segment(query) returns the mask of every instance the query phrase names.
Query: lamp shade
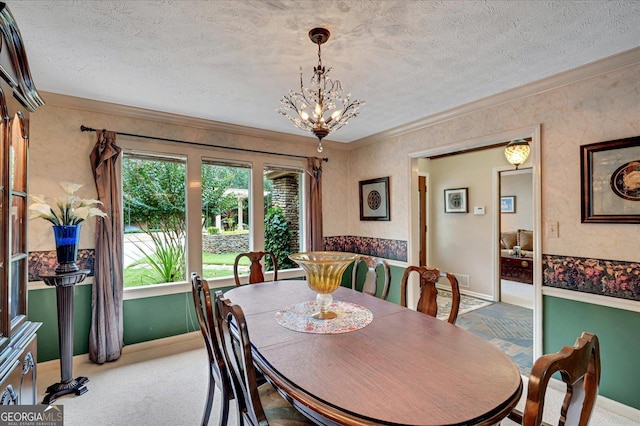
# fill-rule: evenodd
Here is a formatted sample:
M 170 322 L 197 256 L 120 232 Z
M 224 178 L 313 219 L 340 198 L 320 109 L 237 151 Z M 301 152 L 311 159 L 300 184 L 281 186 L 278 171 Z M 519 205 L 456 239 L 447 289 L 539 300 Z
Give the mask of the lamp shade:
M 509 163 L 516 166 L 516 169 L 528 159 L 530 152 L 530 147 L 528 143 L 525 139 L 517 139 L 511 141 L 505 148 L 504 154 L 506 158 Z

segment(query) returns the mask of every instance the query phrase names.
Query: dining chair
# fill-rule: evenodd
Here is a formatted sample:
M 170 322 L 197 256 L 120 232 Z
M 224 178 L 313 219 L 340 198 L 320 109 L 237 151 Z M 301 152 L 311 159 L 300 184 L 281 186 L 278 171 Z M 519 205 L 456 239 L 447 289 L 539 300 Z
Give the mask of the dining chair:
M 228 423 L 229 408 L 230 400 L 233 399 L 233 391 L 226 368 L 223 355 L 219 344 L 218 331 L 215 325 L 210 291 L 207 281 L 199 276 L 194 272 L 191 276 L 192 291 L 196 313 L 200 328 L 203 337 L 209 360 L 209 377 L 208 390 L 205 408 L 202 419 L 202 425 L 208 425 L 211 413 L 216 387 L 219 387 L 221 391 L 221 405 L 218 425 L 222 426 Z
M 258 386 L 256 369 L 254 365 L 248 328 L 244 314 L 240 306 L 234 304 L 224 297 L 221 291 L 217 291 L 215 295 L 216 303 L 216 316 L 220 329 L 221 345 L 237 403 L 238 413 L 238 419 L 242 419 L 241 423 L 256 426 L 268 425 L 270 423 L 280 425 L 309 425 L 314 424 L 299 412 L 268 383 Z
M 507 418 L 524 426 L 532 426 L 547 425 L 542 420 L 547 386 L 550 379 L 554 373 L 559 372 L 562 380 L 567 385 L 558 423 L 559 426 L 570 425 L 587 426 L 597 397 L 601 373 L 599 343 L 597 336 L 588 332 L 584 332 L 577 339 L 573 347 L 566 346 L 556 353 L 544 355 L 536 360 L 530 374 L 524 411 L 513 410 Z
M 371 295 L 376 296 L 380 293 L 378 297 L 384 300 L 386 299 L 389 291 L 390 283 L 390 269 L 387 263 L 382 258 L 361 255 L 354 261 L 352 273 L 352 289 L 357 290 L 358 284 L 358 268 L 360 264 L 366 265 L 367 269 L 364 281 L 362 285 L 362 292 Z M 378 285 L 380 268 L 383 275 L 382 287 L 379 292 Z
M 421 266 L 409 266 L 404 272 L 401 281 L 401 305 L 407 307 L 407 302 L 408 280 L 411 273 L 415 272 L 419 274 L 420 294 L 416 309 L 418 311 L 436 318 L 438 308 L 437 303 L 437 299 L 438 291 L 436 285 L 440 278 L 447 278 L 450 284 L 452 296 L 451 308 L 448 319 L 448 323 L 455 324 L 458 314 L 460 302 L 460 294 L 458 282 L 454 274 L 442 272 L 438 269 Z
M 266 281 L 264 278 L 263 267 L 260 260 L 267 257 L 270 259 L 273 266 L 273 281 L 277 281 L 278 263 L 274 253 L 269 251 L 258 251 L 254 252 L 241 253 L 236 256 L 234 263 L 234 277 L 236 286 L 241 286 L 238 270 L 239 262 L 241 258 L 245 257 L 249 258 L 250 262 L 249 280 L 248 283 L 252 284 Z

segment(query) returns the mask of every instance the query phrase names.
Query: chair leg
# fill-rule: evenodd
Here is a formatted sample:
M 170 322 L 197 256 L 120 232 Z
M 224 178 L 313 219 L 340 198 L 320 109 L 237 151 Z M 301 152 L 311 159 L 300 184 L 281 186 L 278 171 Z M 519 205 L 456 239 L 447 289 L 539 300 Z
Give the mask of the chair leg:
M 227 426 L 230 409 L 230 396 L 226 395 L 223 390 L 221 393 L 221 405 L 219 421 L 219 426 Z
M 209 383 L 206 403 L 202 419 L 202 426 L 207 426 L 209 422 L 213 403 L 215 391 L 216 386 L 214 381 L 210 378 Z

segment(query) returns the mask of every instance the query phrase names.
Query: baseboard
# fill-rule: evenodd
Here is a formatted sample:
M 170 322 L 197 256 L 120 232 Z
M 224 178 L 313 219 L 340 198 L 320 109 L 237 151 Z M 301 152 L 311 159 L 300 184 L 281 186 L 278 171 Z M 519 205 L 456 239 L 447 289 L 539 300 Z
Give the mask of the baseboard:
M 619 415 L 635 421 L 640 418 L 640 410 L 634 408 L 600 395 L 599 394 L 596 400 L 596 405 L 598 408 L 607 410 Z M 566 392 L 566 384 L 558 379 L 552 378 L 549 382 L 549 387 L 550 387 L 561 392 Z
M 187 333 L 149 341 L 124 346 L 122 352 L 121 358 L 115 362 L 129 363 L 141 359 L 147 359 L 174 354 L 191 350 L 195 350 L 204 347 L 201 331 L 196 331 Z M 38 371 L 44 371 L 56 370 L 60 369 L 60 359 L 55 359 L 49 361 L 38 363 Z M 74 368 L 79 365 L 93 362 L 89 358 L 89 354 L 74 355 L 73 363 Z

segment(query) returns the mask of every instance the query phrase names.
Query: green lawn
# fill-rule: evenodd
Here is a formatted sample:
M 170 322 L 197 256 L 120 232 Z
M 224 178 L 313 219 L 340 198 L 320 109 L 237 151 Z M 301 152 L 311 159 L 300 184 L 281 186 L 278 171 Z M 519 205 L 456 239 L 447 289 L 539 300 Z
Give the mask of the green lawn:
M 239 253 L 214 254 L 204 252 L 203 255 L 203 265 L 229 265 L 233 266 L 236 257 Z M 244 257 L 239 260 L 239 265 L 244 265 L 248 266 L 250 263 L 248 257 Z
M 238 253 L 215 254 L 207 253 L 203 253 L 203 278 L 215 278 L 233 275 L 233 264 Z M 124 269 L 124 287 L 136 287 L 158 283 L 158 278 L 153 276 L 148 269 L 141 267 L 128 267 Z M 250 264 L 248 258 L 244 257 L 240 260 L 239 265 L 246 266 Z M 206 267 L 215 265 L 222 266 L 226 265 L 226 268 L 212 269 Z

